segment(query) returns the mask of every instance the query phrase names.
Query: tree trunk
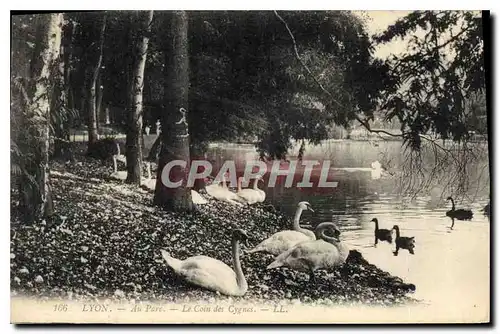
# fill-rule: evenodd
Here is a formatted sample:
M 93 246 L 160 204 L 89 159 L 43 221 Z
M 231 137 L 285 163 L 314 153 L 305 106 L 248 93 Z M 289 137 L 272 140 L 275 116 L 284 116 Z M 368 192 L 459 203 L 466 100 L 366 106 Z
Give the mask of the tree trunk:
M 185 11 L 172 12 L 169 32 L 171 36 L 166 39 L 166 65 L 165 100 L 166 109 L 161 116 L 161 132 L 162 142 L 158 169 L 154 203 L 167 210 L 184 211 L 189 211 L 193 209 L 190 189 L 186 187 L 188 174 L 190 166 L 189 137 L 187 118 L 189 79 L 188 36 L 188 17 Z M 175 166 L 171 169 L 169 177 L 172 182 L 182 181 L 181 187 L 165 187 L 162 181 L 162 172 L 165 165 L 174 160 L 181 160 L 186 162 L 186 166 Z
M 76 33 L 78 23 L 74 20 L 71 25 L 71 35 L 69 43 L 65 49 L 65 53 L 66 57 L 65 61 L 64 78 L 66 94 L 69 108 L 73 109 L 75 108 L 74 97 L 74 93 L 72 93 L 71 74 L 73 59 L 73 47 L 75 43 Z
M 37 58 L 40 65 L 32 68 L 41 68 L 40 73 L 31 73 L 35 83 L 33 95 L 27 113 L 29 128 L 27 129 L 31 135 L 31 146 L 34 152 L 27 166 L 27 173 L 31 178 L 25 176 L 20 185 L 21 189 L 21 205 L 24 211 L 26 220 L 31 222 L 40 218 L 48 217 L 53 214 L 53 206 L 49 182 L 49 148 L 50 114 L 50 93 L 52 89 L 50 85 L 51 69 L 55 60 L 59 57 L 61 41 L 61 29 L 63 22 L 63 13 L 49 15 L 40 19 L 45 20 L 44 27 L 39 27 L 45 32 L 37 42 L 42 45 L 40 57 Z
M 90 83 L 89 84 L 88 109 L 88 128 L 89 138 L 88 145 L 89 149 L 98 139 L 97 124 L 96 97 L 96 86 L 99 73 L 102 61 L 102 53 L 104 41 L 106 22 L 106 15 L 104 15 L 103 18 L 100 35 L 100 39 L 96 53 L 98 55 L 96 65 L 94 68 L 93 75 Z
M 103 91 L 101 76 L 100 74 L 96 83 L 97 100 L 96 104 L 97 124 L 97 128 L 99 129 L 101 121 L 103 120 L 101 107 L 102 103 Z
M 141 181 L 142 161 L 142 126 L 144 73 L 146 64 L 150 27 L 153 17 L 153 11 L 148 11 L 142 21 L 143 25 L 139 30 L 138 38 L 132 38 L 134 51 L 134 66 L 132 78 L 132 95 L 131 102 L 128 109 L 129 115 L 129 122 L 126 140 L 127 144 L 126 159 L 127 157 L 127 177 L 126 182 L 140 185 Z
M 194 160 L 205 160 L 207 159 L 207 155 L 208 145 L 204 143 L 198 143 L 191 141 L 190 142 L 190 151 L 191 161 Z M 197 191 L 204 189 L 205 189 L 206 185 L 205 180 L 202 178 L 198 179 L 196 179 L 193 186 L 193 189 Z M 201 172 L 203 170 L 199 167 L 197 172 Z
M 71 27 L 66 26 L 62 31 L 61 44 L 57 76 L 57 84 L 55 88 L 54 100 L 52 106 L 52 112 L 62 113 L 58 123 L 55 128 L 54 149 L 54 157 L 64 158 L 70 160 L 72 159 L 69 134 L 69 98 L 70 79 L 72 51 L 72 43 L 74 39 L 75 26 L 74 22 Z

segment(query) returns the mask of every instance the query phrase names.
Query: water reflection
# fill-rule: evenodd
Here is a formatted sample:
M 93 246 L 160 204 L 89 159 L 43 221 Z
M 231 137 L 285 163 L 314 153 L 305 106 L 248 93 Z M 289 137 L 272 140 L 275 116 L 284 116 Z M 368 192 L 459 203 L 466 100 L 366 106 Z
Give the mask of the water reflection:
M 328 180 L 338 181 L 337 188 L 305 188 L 301 189 L 294 186 L 288 188 L 284 186 L 284 181 L 279 182 L 274 187 L 262 188 L 266 193 L 266 201 L 270 203 L 277 209 L 289 215 L 293 215 L 297 202 L 306 201 L 310 202 L 315 211 L 314 215 L 303 218 L 314 226 L 323 221 L 336 221 L 343 229 L 352 230 L 361 230 L 367 228 L 361 221 L 368 220 L 367 216 L 380 215 L 389 215 L 393 218 L 399 219 L 408 218 L 429 218 L 443 214 L 448 209 L 448 204 L 442 197 L 441 190 L 438 186 L 425 196 L 414 198 L 400 198 L 396 189 L 398 178 L 389 176 L 381 179 L 372 179 L 369 172 L 354 170 L 361 168 L 368 168 L 384 153 L 392 163 L 392 167 L 396 169 L 402 164 L 401 142 L 397 141 L 382 142 L 375 148 L 370 142 L 362 141 L 344 141 L 330 140 L 324 142 L 320 145 L 307 147 L 304 159 L 315 160 L 330 159 L 332 165 L 331 169 L 336 171 Z M 212 147 L 208 154 L 213 163 L 216 172 L 226 160 L 236 161 L 238 174 L 242 175 L 245 161 L 257 160 L 258 156 L 253 145 L 244 145 L 221 144 Z M 461 203 L 469 208 L 483 208 L 489 198 L 489 178 L 482 176 L 482 184 L 475 188 L 479 190 L 475 195 L 476 203 Z M 268 177 L 264 176 L 265 183 L 267 186 Z M 483 215 L 477 209 L 475 215 Z M 292 149 L 291 156 L 295 153 Z M 471 175 L 471 180 L 476 175 Z
M 489 178 L 484 176 L 476 194 L 474 203 L 461 203 L 459 207 L 470 208 L 474 214 L 472 221 L 457 221 L 454 230 L 450 231 L 451 220 L 444 215 L 451 205 L 445 202 L 439 187 L 424 196 L 410 199 L 398 197 L 395 178 L 372 180 L 368 172 L 347 172 L 338 174 L 338 187 L 319 192 L 294 187 L 286 188 L 282 183 L 273 188 L 265 188 L 267 196 L 266 201 L 272 204 L 281 211 L 291 216 L 295 211 L 297 203 L 301 201 L 309 201 L 316 212 L 304 212 L 300 222 L 314 226 L 323 221 L 332 221 L 338 224 L 342 232 L 342 238 L 352 248 L 360 249 L 367 260 L 387 271 L 417 285 L 415 297 L 435 303 L 448 302 L 449 295 L 463 295 L 465 290 L 471 304 L 487 306 L 489 291 L 489 223 L 482 210 L 489 200 Z M 332 158 L 335 167 L 370 167 L 371 163 L 379 158 L 380 152 L 389 152 L 396 168 L 401 164 L 401 142 L 382 143 L 375 149 L 367 142 L 330 142 L 323 145 L 308 148 L 304 159 Z M 374 248 L 374 225 L 371 221 L 374 217 L 378 218 L 381 228 L 391 229 L 395 224 L 399 225 L 403 236 L 414 236 L 416 240 L 415 256 L 403 251 L 396 257 L 392 254 L 395 246 L 383 242 Z M 226 160 L 246 161 L 256 159 L 257 155 L 252 145 L 224 145 L 211 149 L 209 156 L 215 163 L 215 170 Z M 473 180 L 475 175 L 469 175 Z

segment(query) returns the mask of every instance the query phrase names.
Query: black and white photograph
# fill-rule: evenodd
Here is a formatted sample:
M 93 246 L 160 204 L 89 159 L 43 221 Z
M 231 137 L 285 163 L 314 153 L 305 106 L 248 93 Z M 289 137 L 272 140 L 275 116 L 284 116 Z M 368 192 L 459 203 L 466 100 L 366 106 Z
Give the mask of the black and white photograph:
M 149 10 L 10 11 L 10 323 L 221 324 L 255 324 L 490 323 L 491 281 L 491 116 L 491 16 L 487 10 Z

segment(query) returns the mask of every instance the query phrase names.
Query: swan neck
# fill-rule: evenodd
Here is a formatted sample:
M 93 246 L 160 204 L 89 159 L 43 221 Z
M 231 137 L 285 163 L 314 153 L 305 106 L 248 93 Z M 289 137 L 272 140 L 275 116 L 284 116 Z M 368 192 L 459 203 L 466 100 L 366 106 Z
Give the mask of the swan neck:
M 396 238 L 399 238 L 400 236 L 400 232 L 399 228 L 397 228 L 395 229 L 396 233 Z
M 248 287 L 245 277 L 242 270 L 240 259 L 240 246 L 239 242 L 240 241 L 233 237 L 232 244 L 233 260 L 233 264 L 236 276 L 237 284 L 241 292 L 242 291 L 246 291 Z
M 258 179 L 254 179 L 253 189 L 256 190 L 258 190 Z
M 450 199 L 452 203 L 452 210 L 455 210 L 455 206 L 454 199 L 450 197 Z
M 294 230 L 299 231 L 301 232 L 305 229 L 301 228 L 299 223 L 301 215 L 302 215 L 303 209 L 299 207 L 300 208 L 297 208 L 294 218 L 293 225 Z
M 379 226 L 378 221 L 374 221 L 375 223 L 375 231 L 378 231 L 379 230 Z
M 325 232 L 326 229 L 322 229 L 319 233 L 321 239 L 329 243 L 334 244 L 338 244 L 339 241 L 336 238 L 326 235 Z

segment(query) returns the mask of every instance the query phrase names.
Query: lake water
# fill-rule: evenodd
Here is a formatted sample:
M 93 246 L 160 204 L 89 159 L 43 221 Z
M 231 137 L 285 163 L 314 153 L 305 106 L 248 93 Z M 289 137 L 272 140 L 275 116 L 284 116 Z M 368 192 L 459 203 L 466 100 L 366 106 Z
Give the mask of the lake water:
M 487 156 L 476 166 L 471 166 L 470 179 L 475 181 L 469 192 L 469 201 L 456 201 L 457 208 L 471 208 L 474 214 L 472 221 L 456 221 L 454 230 L 450 231 L 451 220 L 444 214 L 452 205 L 444 200 L 449 194 L 444 193 L 439 178 L 428 192 L 414 198 L 403 197 L 398 194 L 399 170 L 403 162 L 401 142 L 391 141 L 374 144 L 366 141 L 328 141 L 316 146 L 307 147 L 304 159 L 333 160 L 331 167 L 340 168 L 333 176 L 333 180 L 338 182 L 338 187 L 322 191 L 314 191 L 280 186 L 264 189 L 268 195 L 266 201 L 292 216 L 298 201 L 309 201 L 316 212 L 304 212 L 300 222 L 314 226 L 321 221 L 335 221 L 341 229 L 343 239 L 350 247 L 360 250 L 367 260 L 385 270 L 418 286 L 414 297 L 425 303 L 447 307 L 443 311 L 465 319 L 473 312 L 487 313 L 489 308 L 489 276 L 490 232 L 488 219 L 483 216 L 482 209 L 489 199 L 489 178 L 487 167 Z M 405 250 L 400 250 L 399 256 L 393 256 L 394 244 L 380 243 L 376 249 L 373 245 L 374 217 L 378 218 L 381 228 L 391 228 L 395 224 L 399 225 L 403 236 L 414 236 L 416 240 L 415 255 L 411 255 Z M 252 145 L 233 145 L 221 144 L 210 147 L 209 157 L 219 166 L 226 160 L 248 161 L 256 159 L 257 155 Z M 372 180 L 369 169 L 372 162 L 382 159 L 390 161 L 395 175 Z M 347 172 L 341 168 L 367 168 L 366 171 Z

